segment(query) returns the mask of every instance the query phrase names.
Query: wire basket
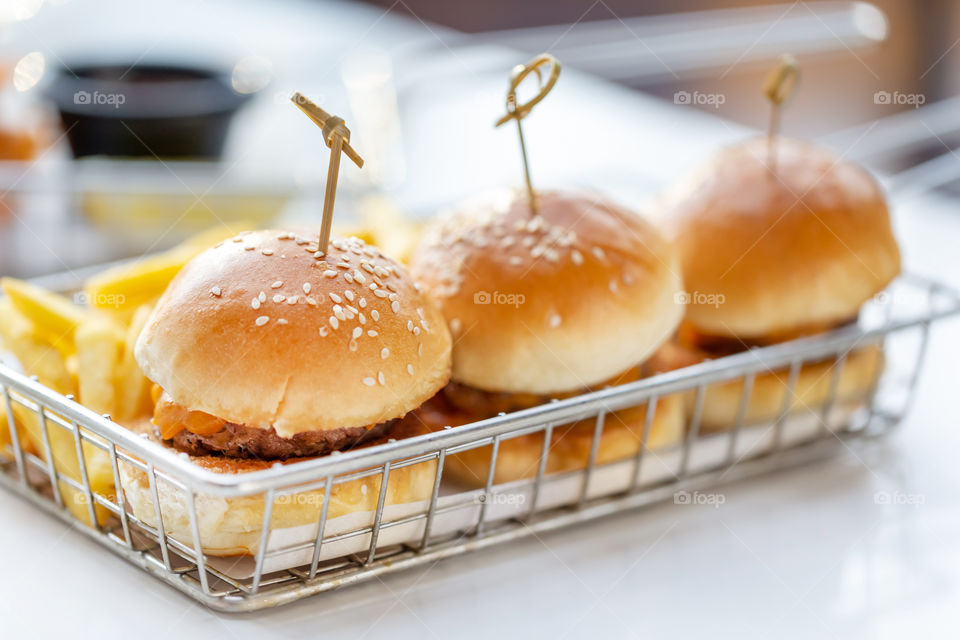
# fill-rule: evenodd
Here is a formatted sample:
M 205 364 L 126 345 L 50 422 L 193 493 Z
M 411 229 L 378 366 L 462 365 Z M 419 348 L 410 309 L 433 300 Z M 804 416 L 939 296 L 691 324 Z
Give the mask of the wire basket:
M 207 470 L 1 364 L 0 389 L 10 425 L 31 421 L 40 428 L 42 450 L 34 451 L 12 427 L 0 453 L 0 484 L 69 523 L 135 565 L 215 610 L 246 611 L 284 604 L 317 593 L 518 538 L 672 498 L 678 502 L 694 500 L 698 492 L 725 482 L 835 455 L 892 429 L 908 411 L 922 366 L 932 322 L 960 312 L 960 298 L 952 289 L 923 278 L 905 275 L 864 307 L 857 322 L 820 335 L 750 350 L 645 379 L 465 425 L 320 458 L 238 474 L 222 474 Z M 210 554 L 210 505 L 228 499 L 262 511 L 261 528 L 246 532 L 252 545 L 249 557 L 222 557 Z M 601 445 L 607 416 L 630 407 L 646 411 L 635 456 L 605 460 Z M 589 420 L 589 453 L 580 468 L 552 473 L 550 463 L 555 429 Z M 532 435 L 543 443 L 535 469 L 524 479 L 498 483 L 496 472 L 500 453 L 513 439 Z M 846 397 L 840 381 L 849 356 L 868 348 L 878 349 L 884 364 L 876 367 L 868 389 L 858 397 Z M 657 409 L 672 398 L 685 406 L 683 435 L 667 446 L 649 447 L 651 424 Z M 468 453 L 489 456 L 484 486 L 468 489 L 450 482 L 444 471 L 452 457 Z M 702 429 L 704 407 L 717 387 L 737 388 L 737 402 L 726 429 Z M 772 371 L 785 387 L 777 415 L 751 419 L 754 386 Z M 826 383 L 814 406 L 798 401 L 797 385 L 804 367 L 827 363 Z M 391 479 L 415 470 L 424 478 L 418 502 L 392 503 Z M 284 505 L 310 499 L 317 519 L 308 526 L 284 526 Z M 344 516 L 329 508 L 347 488 L 367 487 L 362 510 Z M 107 473 L 115 489 L 105 492 L 90 476 Z

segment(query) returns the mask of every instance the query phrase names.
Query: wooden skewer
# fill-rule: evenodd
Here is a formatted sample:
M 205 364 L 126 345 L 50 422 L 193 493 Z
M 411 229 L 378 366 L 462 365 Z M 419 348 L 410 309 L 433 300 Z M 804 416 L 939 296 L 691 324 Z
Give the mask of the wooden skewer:
M 332 217 L 338 181 L 341 153 L 345 153 L 358 167 L 363 168 L 364 160 L 349 143 L 350 133 L 342 118 L 331 115 L 297 91 L 291 98 L 292 102 L 322 130 L 325 143 L 331 151 L 325 190 L 321 228 L 318 250 L 322 255 L 326 255 L 332 224 Z
M 781 107 L 792 93 L 799 75 L 799 67 L 795 57 L 785 53 L 780 59 L 777 67 L 770 72 L 764 84 L 764 94 L 771 103 L 771 111 L 767 134 L 768 142 L 768 160 L 771 167 L 775 164 L 775 140 L 779 133 L 780 113 Z
M 525 65 L 518 65 L 512 70 L 506 101 L 506 107 L 507 113 L 498 120 L 495 126 L 500 126 L 511 120 L 516 120 L 528 197 L 531 213 L 536 213 L 537 207 L 535 191 L 532 184 L 528 159 L 521 122 L 523 118 L 527 116 L 535 105 L 542 101 L 555 85 L 560 73 L 561 66 L 559 61 L 550 54 L 544 53 L 539 55 Z M 519 86 L 530 73 L 536 73 L 541 82 L 539 93 L 525 103 L 518 103 L 516 92 Z M 546 82 L 542 82 L 541 67 L 549 65 L 549 73 Z

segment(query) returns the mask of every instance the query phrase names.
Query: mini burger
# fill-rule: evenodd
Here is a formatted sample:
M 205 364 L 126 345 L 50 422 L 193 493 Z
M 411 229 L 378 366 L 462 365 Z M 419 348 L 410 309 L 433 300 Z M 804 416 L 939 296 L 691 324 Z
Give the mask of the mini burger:
M 778 138 L 772 147 L 765 137 L 731 147 L 714 156 L 703 169 L 671 190 L 661 203 L 658 217 L 679 254 L 688 297 L 684 321 L 673 340 L 648 363 L 652 371 L 667 370 L 836 328 L 856 321 L 862 305 L 887 286 L 900 271 L 900 254 L 891 226 L 887 203 L 879 185 L 866 171 L 806 142 Z M 837 401 L 851 406 L 863 401 L 882 370 L 882 353 L 878 345 L 858 347 L 846 355 L 837 386 Z M 784 407 L 788 371 L 774 371 L 757 377 L 746 412 L 746 423 L 769 421 Z M 802 366 L 790 404 L 793 409 L 819 408 L 828 401 L 835 359 Z M 734 423 L 741 393 L 740 381 L 711 387 L 705 395 L 701 427 L 706 430 L 726 429 Z
M 683 310 L 673 300 L 681 288 L 678 265 L 670 248 L 658 231 L 631 211 L 584 195 L 538 192 L 536 213 L 531 210 L 526 192 L 509 191 L 479 200 L 428 226 L 412 258 L 411 273 L 438 302 L 454 339 L 452 382 L 413 415 L 433 429 L 459 425 L 639 378 L 638 367 L 675 331 Z M 643 442 L 645 406 L 608 413 L 598 448 L 597 462 L 602 463 L 635 455 Z M 545 467 L 548 473 L 582 469 L 587 464 L 594 431 L 594 420 L 556 427 Z M 497 483 L 536 476 L 545 435 L 540 432 L 501 440 L 494 477 Z M 680 440 L 683 429 L 682 400 L 665 396 L 658 405 L 646 446 L 654 449 Z M 473 486 L 486 482 L 491 453 L 488 446 L 448 456 L 446 469 L 457 479 Z
M 244 233 L 201 254 L 183 268 L 159 301 L 136 344 L 135 356 L 146 376 L 156 384 L 153 421 L 140 427 L 147 436 L 205 468 L 221 473 L 243 473 L 418 434 L 423 430 L 401 419 L 448 383 L 452 342 L 443 318 L 402 267 L 358 238 L 332 240 L 325 256 L 318 253 L 316 242 L 280 230 Z M 201 538 L 205 552 L 215 555 L 242 555 L 256 552 L 264 509 L 264 496 L 230 499 L 199 496 Z M 404 503 L 428 498 L 434 482 L 435 462 L 400 467 L 390 473 L 386 503 Z M 328 518 L 375 509 L 381 475 L 333 485 Z M 325 498 L 321 492 L 275 503 L 272 522 L 275 529 L 317 523 Z M 192 540 L 185 496 L 161 482 L 159 487 L 164 526 L 176 539 Z M 124 492 L 136 516 L 153 525 L 154 506 L 146 474 L 124 464 Z

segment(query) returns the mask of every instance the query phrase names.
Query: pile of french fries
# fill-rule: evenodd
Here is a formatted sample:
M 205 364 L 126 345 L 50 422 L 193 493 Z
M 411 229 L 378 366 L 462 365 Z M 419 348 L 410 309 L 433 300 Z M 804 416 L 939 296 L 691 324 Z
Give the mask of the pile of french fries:
M 147 416 L 151 413 L 150 382 L 143 376 L 133 356 L 134 344 L 155 302 L 181 268 L 196 254 L 231 235 L 225 228 L 199 235 L 168 251 L 104 271 L 86 282 L 81 292 L 72 299 L 21 280 L 2 278 L 0 285 L 5 296 L 0 298 L 0 344 L 13 356 L 27 375 L 36 376 L 39 382 L 64 395 L 73 395 L 76 400 L 97 413 L 106 414 L 121 425 Z M 47 428 L 50 458 L 56 471 L 80 483 L 81 470 L 72 433 L 51 424 Z M 115 488 L 108 452 L 85 440 L 82 449 L 91 491 L 112 499 Z M 43 423 L 36 412 L 14 401 L 11 406 L 18 437 L 25 450 L 47 460 Z M 90 524 L 86 495 L 63 481 L 57 484 L 65 506 L 82 522 Z M 12 438 L 7 412 L 0 410 L 0 456 L 8 457 Z M 102 522 L 108 512 L 96 509 L 97 520 Z
M 181 268 L 198 253 L 236 234 L 236 227 L 213 229 L 193 237 L 170 250 L 107 269 L 88 280 L 81 291 L 72 299 L 21 280 L 2 278 L 0 284 L 4 296 L 0 298 L 0 347 L 14 356 L 24 372 L 58 393 L 74 396 L 77 401 L 99 414 L 107 414 L 120 425 L 143 419 L 152 412 L 151 383 L 143 375 L 132 353 L 136 341 L 155 303 Z M 407 256 L 416 240 L 418 229 L 380 201 L 370 201 L 362 207 L 363 227 L 338 230 L 340 235 L 354 235 L 393 251 L 400 258 Z M 0 406 L 0 458 L 10 457 L 13 428 L 24 450 L 47 460 L 43 423 L 34 409 L 12 402 L 13 426 Z M 49 455 L 56 470 L 80 484 L 81 470 L 73 434 L 56 426 L 48 424 Z M 115 489 L 109 453 L 85 439 L 82 450 L 91 492 L 112 499 Z M 91 525 L 86 495 L 63 481 L 57 484 L 64 503 L 77 519 Z M 109 512 L 98 506 L 94 513 L 101 525 Z

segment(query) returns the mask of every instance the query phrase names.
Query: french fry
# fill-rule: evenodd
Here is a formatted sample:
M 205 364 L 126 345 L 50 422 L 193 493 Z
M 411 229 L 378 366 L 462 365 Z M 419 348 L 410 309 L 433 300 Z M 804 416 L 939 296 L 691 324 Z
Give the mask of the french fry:
M 75 394 L 74 382 L 63 357 L 42 335 L 40 327 L 14 305 L 11 297 L 0 299 L 0 336 L 28 375 L 36 375 L 39 382 L 62 394 Z M 47 431 L 54 468 L 77 482 L 82 481 L 73 434 L 52 424 L 47 424 Z M 82 449 L 92 492 L 107 496 L 114 494 L 112 469 L 106 452 L 85 441 Z M 47 454 L 44 442 L 44 425 L 36 411 L 18 403 L 12 403 L 16 426 L 33 448 L 45 459 Z M 90 524 L 89 514 L 84 493 L 62 481 L 57 483 L 66 507 L 81 521 Z M 102 522 L 109 513 L 99 506 L 96 511 L 98 521 Z
M 60 393 L 67 394 L 74 393 L 72 378 L 60 353 L 52 347 L 51 343 L 40 335 L 37 325 L 15 307 L 11 297 L 0 298 L 0 336 L 7 347 L 15 357 L 28 375 L 36 375 L 41 383 Z
M 117 374 L 117 384 L 118 404 L 117 413 L 118 419 L 122 422 L 147 415 L 152 411 L 153 405 L 150 393 L 152 384 L 143 374 L 134 356 L 134 348 L 138 337 L 146 323 L 152 310 L 152 305 L 145 305 L 138 308 L 134 313 L 126 334 L 123 351 Z
M 92 314 L 89 319 L 82 323 L 76 330 L 75 338 L 77 349 L 78 383 L 79 401 L 96 413 L 117 415 L 117 393 L 114 385 L 123 347 L 124 334 L 121 328 L 108 318 Z
M 87 316 L 87 311 L 65 297 L 24 281 L 5 277 L 0 280 L 0 284 L 15 308 L 24 316 L 30 319 L 35 327 L 34 332 L 66 356 L 73 352 L 73 335 L 76 328 Z
M 419 239 L 421 232 L 421 226 L 403 215 L 390 200 L 383 196 L 369 196 L 360 201 L 357 208 L 364 226 L 369 232 L 372 237 L 371 241 L 387 254 L 397 259 L 404 264 L 408 263 L 410 257 Z
M 234 235 L 240 226 L 219 227 L 197 234 L 170 250 L 106 270 L 90 278 L 84 286 L 84 293 L 89 305 L 94 308 L 113 311 L 121 314 L 127 312 L 126 318 L 129 322 L 131 312 L 144 304 L 152 304 L 160 296 L 183 266 L 198 254 L 217 243 Z

